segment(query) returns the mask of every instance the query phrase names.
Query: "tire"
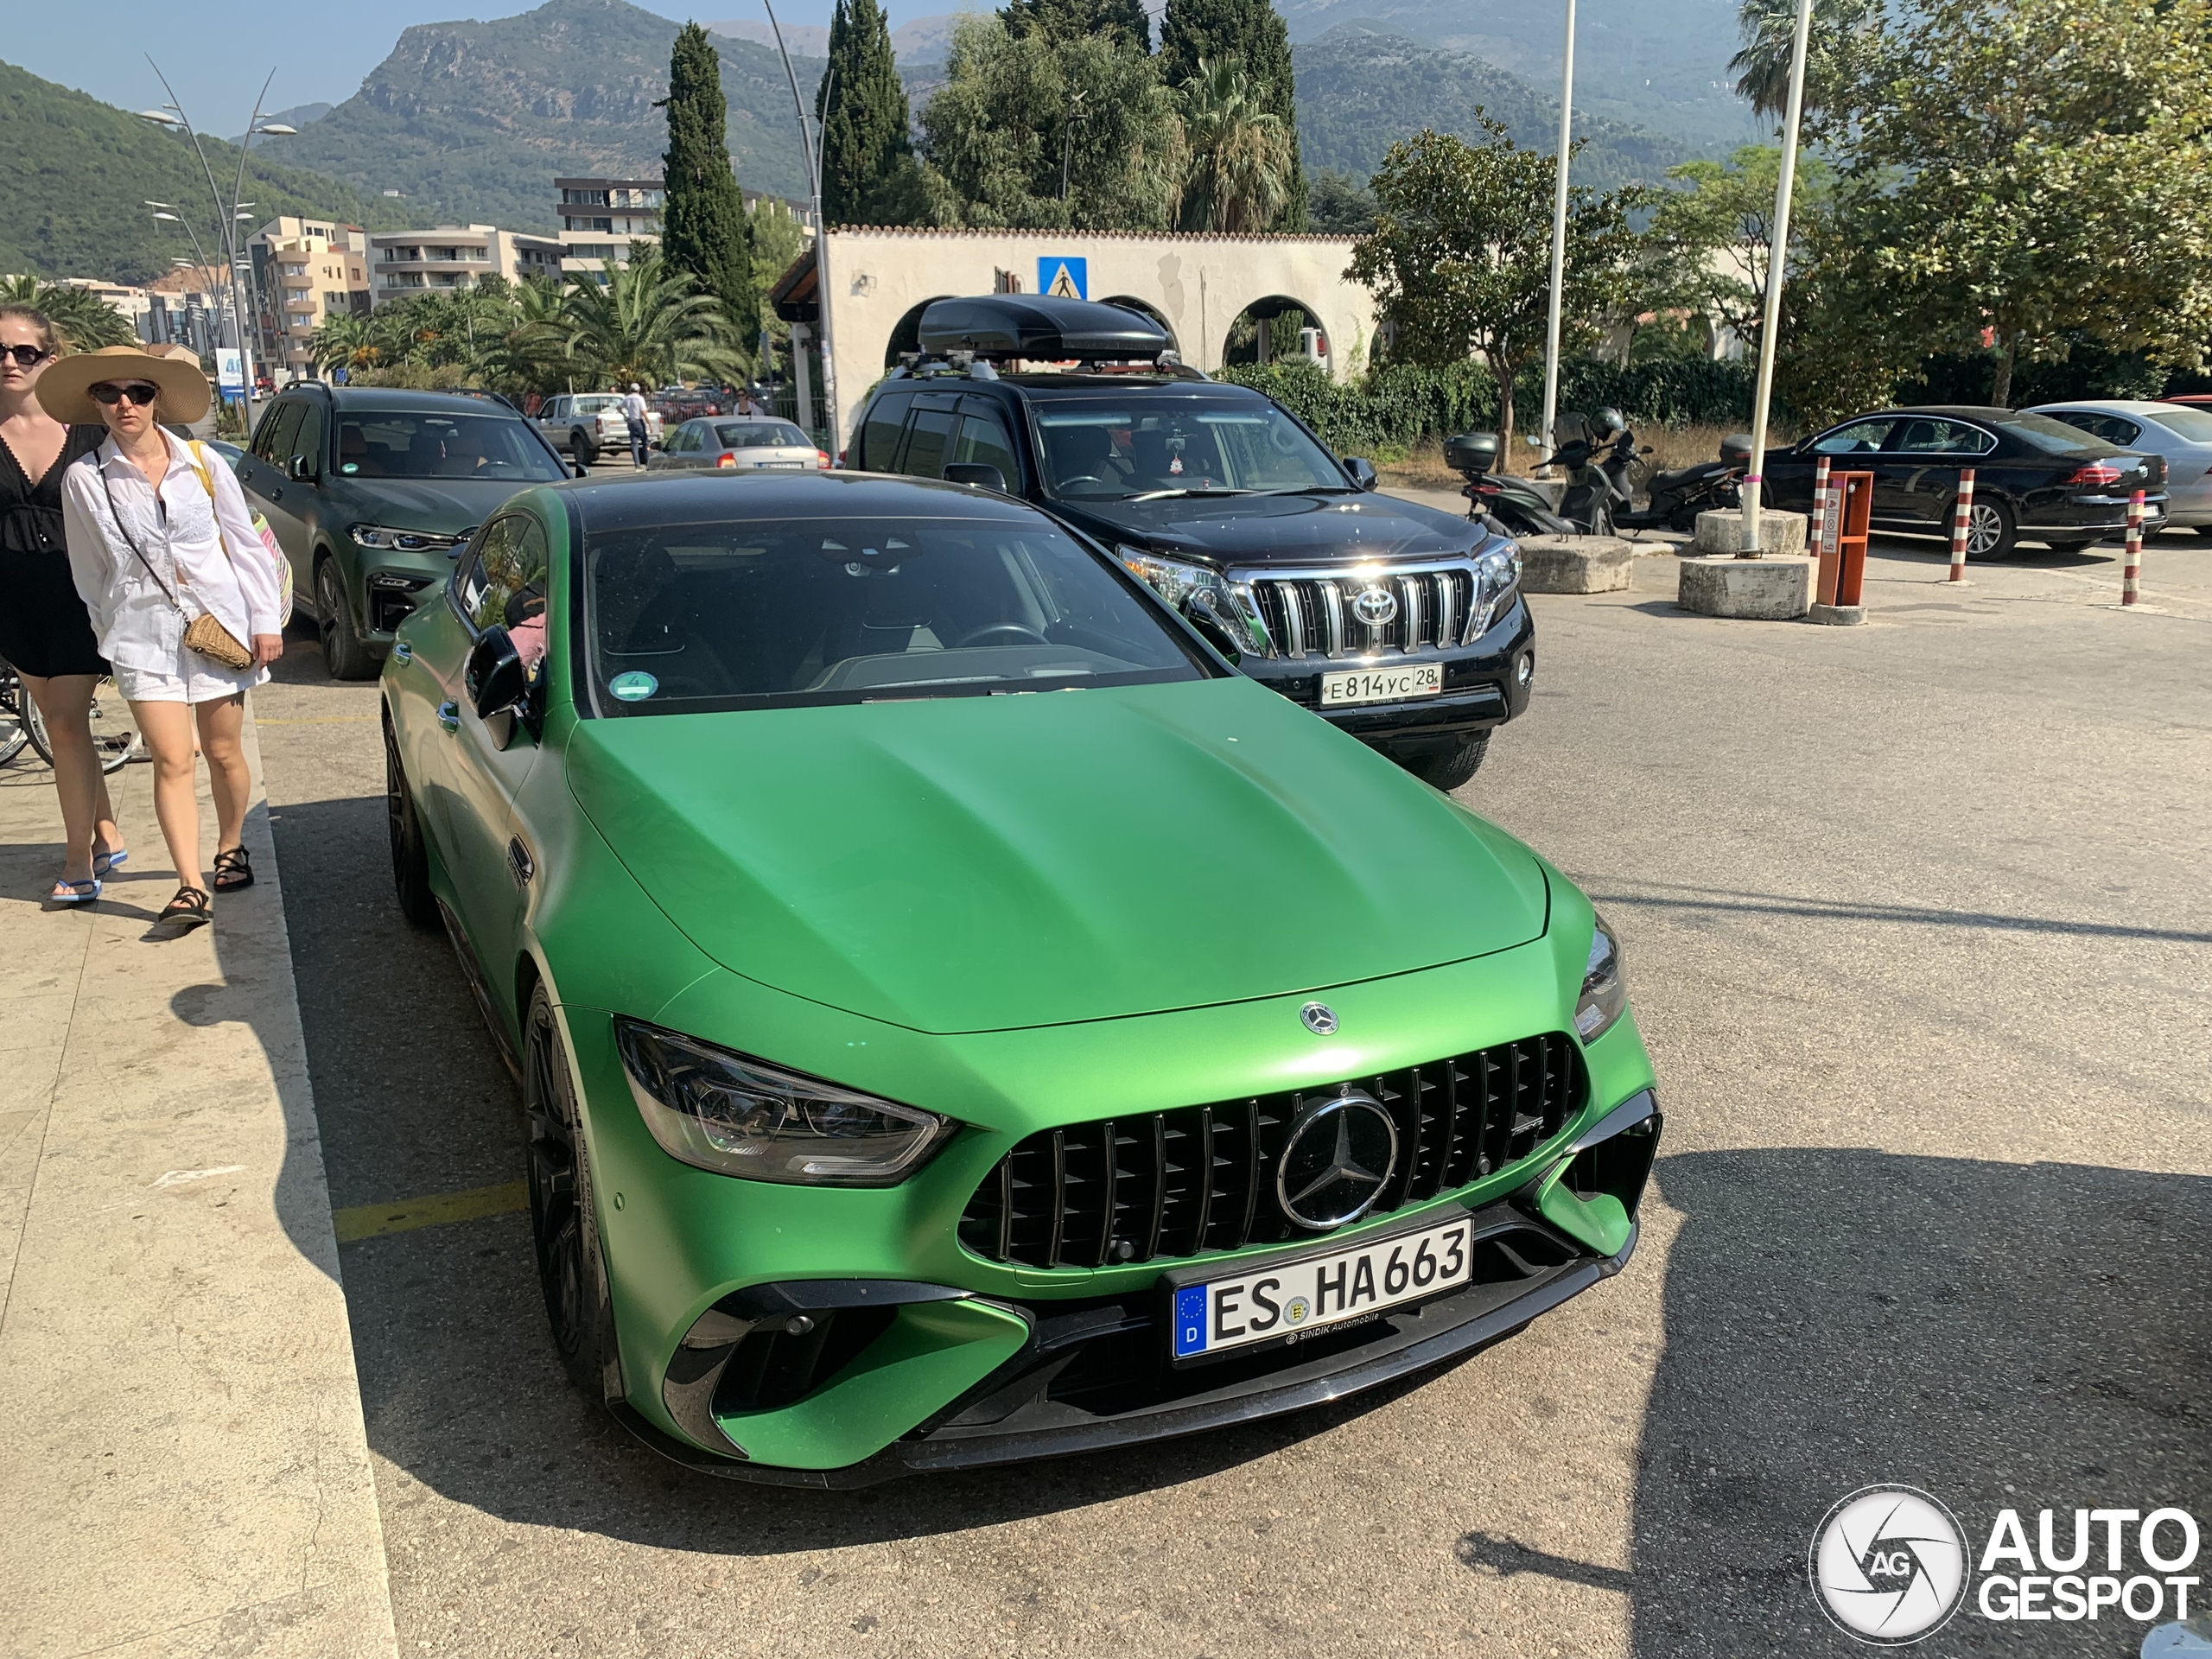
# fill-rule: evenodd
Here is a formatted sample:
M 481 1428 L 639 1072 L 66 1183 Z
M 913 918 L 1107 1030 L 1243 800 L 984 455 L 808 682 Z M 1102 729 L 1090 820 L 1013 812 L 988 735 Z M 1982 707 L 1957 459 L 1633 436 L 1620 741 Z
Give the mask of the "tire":
M 588 468 L 595 463 L 598 454 L 598 446 L 593 439 L 579 429 L 572 432 L 570 438 L 570 451 L 572 458 L 576 463 Z
M 2044 537 L 2044 541 L 2051 552 L 2064 555 L 2077 554 L 2089 548 L 2098 538 L 2094 537 Z
M 378 661 L 357 632 L 335 558 L 326 557 L 316 564 L 315 582 L 319 633 L 327 675 L 339 681 L 359 681 L 373 677 L 378 671 Z
M 1996 562 L 2008 558 L 2014 550 L 2018 537 L 2017 522 L 2010 507 L 2002 500 L 1977 499 L 1970 507 L 1967 541 L 1967 559 Z
M 1491 734 L 1487 728 L 1466 739 L 1456 749 L 1446 749 L 1412 758 L 1402 763 L 1407 769 L 1434 788 L 1447 793 L 1468 783 L 1474 776 L 1484 760 Z
M 438 929 L 441 918 L 430 886 L 427 846 L 388 716 L 383 724 L 386 773 L 387 821 L 396 895 L 401 912 L 410 925 L 426 931 Z
M 586 1399 L 602 1404 L 621 1398 L 614 1325 L 597 1223 L 594 1192 L 574 1088 L 557 1020 L 542 984 L 533 990 L 524 1020 L 524 1092 L 528 1147 L 527 1186 L 539 1278 L 555 1347 L 569 1381 Z

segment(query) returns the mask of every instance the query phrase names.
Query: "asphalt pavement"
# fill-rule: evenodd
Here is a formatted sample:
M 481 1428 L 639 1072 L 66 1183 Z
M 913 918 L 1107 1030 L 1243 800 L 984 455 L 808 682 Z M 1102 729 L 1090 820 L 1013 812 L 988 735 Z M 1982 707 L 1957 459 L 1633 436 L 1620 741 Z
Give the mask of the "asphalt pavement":
M 1490 1351 L 1395 1389 L 1243 1430 L 1042 1465 L 825 1495 L 720 1483 L 666 1464 L 568 1393 L 546 1337 L 524 1215 L 518 1103 L 443 940 L 407 929 L 390 894 L 374 686 L 330 684 L 304 635 L 257 702 L 305 1036 L 385 1535 L 400 1652 L 462 1655 L 1241 1655 L 1796 1656 L 1859 1651 L 1823 1621 L 1805 1584 L 1807 1546 L 1831 1504 L 1864 1484 L 1906 1482 L 1940 1496 L 1978 1544 L 1999 1509 L 2179 1506 L 2212 1519 L 2205 1249 L 2212 1234 L 2212 540 L 2154 543 L 2143 614 L 2122 613 L 2112 550 L 1980 568 L 1954 588 L 1934 543 L 1878 549 L 1861 629 L 1719 621 L 1675 609 L 1671 559 L 1640 559 L 1629 593 L 1539 599 L 1536 694 L 1461 798 L 1556 860 L 1618 925 L 1669 1121 L 1639 1251 L 1625 1272 Z M 2132 1656 L 2145 1627 L 2107 1611 L 2098 1624 L 1999 1624 L 1962 1615 L 1917 1652 Z

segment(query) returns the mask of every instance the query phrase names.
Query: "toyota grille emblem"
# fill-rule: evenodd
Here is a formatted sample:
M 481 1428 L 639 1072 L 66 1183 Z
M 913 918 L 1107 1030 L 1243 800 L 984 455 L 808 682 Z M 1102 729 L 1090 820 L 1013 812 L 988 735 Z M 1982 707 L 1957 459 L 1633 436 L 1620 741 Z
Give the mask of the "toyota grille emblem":
M 1358 1090 L 1347 1090 L 1310 1110 L 1295 1126 L 1278 1161 L 1277 1195 L 1282 1211 L 1295 1224 L 1312 1231 L 1327 1230 L 1352 1221 L 1367 1212 L 1383 1192 L 1394 1172 L 1397 1153 L 1397 1129 L 1389 1113 L 1371 1097 Z
M 1398 613 L 1399 605 L 1396 597 L 1388 590 L 1380 587 L 1370 587 L 1357 594 L 1352 601 L 1353 613 L 1359 621 L 1370 627 L 1381 627 L 1391 622 Z
M 1338 1019 L 1332 1009 L 1323 1002 L 1313 1001 L 1304 1006 L 1300 1012 L 1301 1021 L 1312 1033 L 1321 1036 L 1332 1035 L 1338 1028 Z

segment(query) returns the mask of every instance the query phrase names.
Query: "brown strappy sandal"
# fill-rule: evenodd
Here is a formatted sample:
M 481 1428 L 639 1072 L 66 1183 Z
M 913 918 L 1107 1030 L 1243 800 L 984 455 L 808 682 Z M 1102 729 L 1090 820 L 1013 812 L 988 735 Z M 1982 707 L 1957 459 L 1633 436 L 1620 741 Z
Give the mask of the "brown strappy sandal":
M 213 861 L 213 890 L 219 894 L 236 892 L 252 886 L 255 880 L 247 849 L 242 845 L 218 853 Z
M 156 918 L 156 925 L 174 925 L 185 931 L 207 923 L 213 918 L 209 895 L 207 890 L 188 885 L 181 887 Z

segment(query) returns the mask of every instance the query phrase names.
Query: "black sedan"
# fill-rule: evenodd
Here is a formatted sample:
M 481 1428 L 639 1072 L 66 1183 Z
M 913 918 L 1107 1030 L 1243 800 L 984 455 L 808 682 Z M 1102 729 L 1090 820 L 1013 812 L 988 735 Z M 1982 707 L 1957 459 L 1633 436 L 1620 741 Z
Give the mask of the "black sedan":
M 2145 532 L 2162 525 L 2166 506 L 2164 463 L 2158 456 L 2139 454 L 2044 415 L 1972 405 L 1891 409 L 1862 416 L 1806 438 L 1789 451 L 1767 455 L 1765 497 L 1777 509 L 1810 512 L 1817 462 L 1825 455 L 1834 472 L 1863 471 L 1874 474 L 1872 524 L 1879 530 L 1948 537 L 1962 469 L 1973 467 L 1976 480 L 1967 539 L 1969 556 L 1992 560 L 2007 557 L 2021 536 L 2057 550 L 2074 551 L 2123 531 L 2131 495 L 2144 493 Z

